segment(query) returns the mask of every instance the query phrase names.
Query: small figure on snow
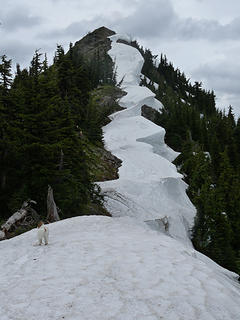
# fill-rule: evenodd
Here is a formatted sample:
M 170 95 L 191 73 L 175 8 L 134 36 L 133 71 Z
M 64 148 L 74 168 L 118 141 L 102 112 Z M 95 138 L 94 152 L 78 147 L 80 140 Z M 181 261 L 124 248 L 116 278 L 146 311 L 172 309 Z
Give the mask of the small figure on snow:
M 47 227 L 46 227 L 42 221 L 41 220 L 38 224 L 38 237 L 39 245 L 41 245 L 44 239 L 44 242 L 46 246 L 48 243 L 49 231 Z

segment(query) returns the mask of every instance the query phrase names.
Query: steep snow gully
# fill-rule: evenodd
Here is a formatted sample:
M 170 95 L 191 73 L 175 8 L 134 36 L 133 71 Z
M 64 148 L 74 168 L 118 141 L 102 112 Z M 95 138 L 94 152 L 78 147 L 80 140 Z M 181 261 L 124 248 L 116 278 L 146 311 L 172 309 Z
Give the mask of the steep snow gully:
M 164 230 L 162 220 L 165 224 L 165 228 L 168 234 L 190 246 L 189 230 L 193 223 L 195 209 L 185 194 L 186 184 L 182 181 L 182 177 L 177 171 L 175 166 L 171 163 L 178 154 L 168 147 L 164 142 L 165 130 L 161 127 L 141 116 L 141 107 L 145 104 L 157 110 L 163 106 L 148 88 L 139 86 L 143 61 L 141 54 L 133 47 L 117 42 L 119 35 L 110 36 L 112 47 L 108 53 L 117 64 L 117 82 L 122 80 L 122 88 L 128 94 L 120 100 L 121 106 L 127 109 L 117 112 L 111 116 L 111 123 L 104 127 L 104 138 L 106 147 L 117 157 L 124 161 L 119 171 L 119 179 L 100 183 L 107 202 L 107 208 L 114 217 L 129 216 L 139 221 L 147 221 L 150 226 Z
M 240 286 L 237 280 L 237 275 L 219 266 L 211 260 L 194 250 L 189 239 L 188 230 L 193 222 L 195 210 L 185 193 L 186 187 L 175 167 L 171 162 L 178 155 L 164 144 L 164 129 L 154 124 L 141 116 L 141 105 L 146 104 L 157 109 L 162 106 L 149 89 L 139 86 L 139 80 L 143 59 L 135 48 L 116 42 L 118 36 L 111 37 L 112 47 L 109 53 L 116 60 L 119 82 L 124 76 L 123 87 L 127 94 L 119 101 L 126 109 L 111 115 L 112 121 L 104 129 L 104 137 L 107 148 L 123 161 L 119 174 L 119 179 L 100 183 L 107 201 L 106 206 L 115 218 L 100 216 L 81 216 L 49 224 L 50 237 L 48 246 L 34 246 L 37 236 L 36 228 L 12 239 L 0 242 L 0 320 L 161 320 L 240 320 Z

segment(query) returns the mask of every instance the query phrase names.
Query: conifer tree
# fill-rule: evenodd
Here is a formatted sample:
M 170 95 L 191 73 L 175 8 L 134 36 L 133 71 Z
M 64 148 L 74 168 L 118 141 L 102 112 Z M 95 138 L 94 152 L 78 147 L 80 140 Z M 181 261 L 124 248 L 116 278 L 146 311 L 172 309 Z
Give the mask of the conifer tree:
M 0 200 L 3 204 L 3 213 L 6 209 L 7 195 L 9 191 L 8 186 L 9 172 L 13 162 L 14 149 L 11 140 L 11 131 L 12 113 L 10 93 L 10 87 L 12 82 L 11 65 L 11 60 L 7 60 L 7 58 L 4 54 L 1 58 L 0 69 Z

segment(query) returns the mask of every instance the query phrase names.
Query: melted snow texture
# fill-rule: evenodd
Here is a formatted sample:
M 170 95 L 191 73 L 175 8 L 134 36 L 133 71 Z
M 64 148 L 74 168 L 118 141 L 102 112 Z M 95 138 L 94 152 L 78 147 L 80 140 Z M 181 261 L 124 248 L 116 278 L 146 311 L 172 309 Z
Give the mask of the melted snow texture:
M 0 242 L 1 257 L 0 264 L 0 320 L 62 320 L 160 320 L 234 320 L 239 319 L 239 305 L 240 297 L 238 284 L 231 279 L 231 273 L 219 267 L 207 258 L 201 261 L 197 254 L 194 250 L 163 234 L 156 232 L 128 217 L 115 219 L 105 217 L 92 216 L 88 217 L 77 217 L 54 223 L 49 225 L 50 237 L 50 244 L 46 246 L 33 246 L 33 242 L 37 235 L 36 229 L 9 240 Z
M 191 245 L 189 238 L 189 230 L 194 218 L 195 210 L 185 193 L 186 188 L 186 184 L 181 180 L 182 176 L 177 172 L 176 168 L 171 162 L 179 155 L 166 145 L 164 141 L 165 131 L 162 127 L 158 126 L 145 118 L 141 116 L 141 107 L 145 104 L 157 110 L 161 109 L 162 105 L 155 97 L 155 94 L 147 88 L 139 86 L 143 61 L 141 54 L 135 48 L 121 43 L 117 43 L 118 35 L 110 37 L 112 41 L 112 47 L 109 54 L 116 63 L 117 67 L 117 82 L 122 80 L 122 88 L 127 94 L 120 101 L 120 105 L 127 109 L 111 115 L 111 121 L 108 125 L 104 127 L 104 137 L 106 148 L 123 161 L 122 165 L 119 171 L 119 179 L 117 180 L 100 183 L 100 185 L 107 201 L 106 207 L 114 217 L 129 216 L 134 218 L 139 221 L 146 221 L 160 219 L 167 216 L 169 220 L 169 232 L 171 236 L 177 238 L 186 244 Z

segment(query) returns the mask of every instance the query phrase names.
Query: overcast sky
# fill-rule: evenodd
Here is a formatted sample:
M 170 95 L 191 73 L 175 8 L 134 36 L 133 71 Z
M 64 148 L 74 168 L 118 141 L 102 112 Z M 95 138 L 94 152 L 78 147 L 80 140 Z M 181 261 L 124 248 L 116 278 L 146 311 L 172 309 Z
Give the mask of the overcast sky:
M 42 52 L 47 52 L 50 62 L 57 44 L 61 44 L 67 49 L 69 42 L 74 42 L 80 39 L 87 33 L 103 25 L 119 33 L 123 32 L 130 35 L 145 47 L 150 48 L 153 54 L 166 54 L 167 58 L 173 62 L 174 66 L 180 68 L 192 82 L 197 81 L 202 81 L 205 88 L 215 91 L 217 98 L 217 107 L 226 108 L 231 104 L 238 116 L 240 113 L 240 0 L 234 0 L 222 1 L 218 0 L 90 0 L 0 0 L 0 55 L 5 54 L 15 62 L 19 62 L 23 66 L 27 66 L 35 50 L 40 48 Z

